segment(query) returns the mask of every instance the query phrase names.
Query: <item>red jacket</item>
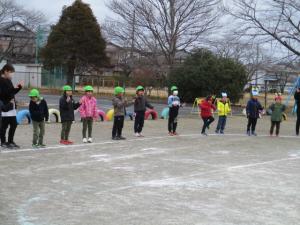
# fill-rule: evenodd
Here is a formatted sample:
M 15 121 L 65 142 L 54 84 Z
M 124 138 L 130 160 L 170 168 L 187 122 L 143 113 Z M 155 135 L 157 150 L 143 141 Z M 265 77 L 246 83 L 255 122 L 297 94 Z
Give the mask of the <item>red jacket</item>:
M 207 118 L 212 116 L 213 115 L 213 111 L 217 110 L 216 109 L 215 105 L 211 103 L 207 102 L 209 101 L 204 100 L 200 105 L 199 103 L 199 109 L 201 110 L 201 114 L 200 114 L 202 118 Z

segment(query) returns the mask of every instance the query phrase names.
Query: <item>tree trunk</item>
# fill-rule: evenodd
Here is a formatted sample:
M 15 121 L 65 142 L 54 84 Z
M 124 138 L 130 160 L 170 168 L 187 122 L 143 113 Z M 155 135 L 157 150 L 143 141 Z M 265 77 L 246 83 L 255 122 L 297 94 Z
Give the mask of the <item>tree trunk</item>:
M 73 87 L 74 84 L 73 83 L 74 79 L 75 67 L 71 65 L 68 66 L 67 75 L 67 84 Z

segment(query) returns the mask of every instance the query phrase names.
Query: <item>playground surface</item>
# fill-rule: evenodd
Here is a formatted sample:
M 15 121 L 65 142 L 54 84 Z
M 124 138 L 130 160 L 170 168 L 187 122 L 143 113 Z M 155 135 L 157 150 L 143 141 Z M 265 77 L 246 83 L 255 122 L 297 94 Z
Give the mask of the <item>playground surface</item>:
M 126 120 L 124 131 L 127 141 L 114 141 L 110 139 L 112 122 L 97 122 L 94 127 L 94 144 L 81 144 L 81 125 L 78 121 L 72 126 L 71 137 L 76 143 L 72 146 L 58 146 L 60 124 L 46 124 L 46 138 L 47 148 L 35 150 L 30 147 L 32 128 L 28 125 L 22 125 L 17 129 L 16 142 L 23 147 L 19 150 L 2 150 L 0 154 L 0 225 L 155 225 L 292 225 L 300 224 L 300 178 L 300 138 L 293 136 L 295 119 L 291 118 L 282 123 L 281 138 L 268 137 L 268 130 L 270 125 L 269 116 L 259 120 L 257 130 L 259 137 L 249 137 L 245 135 L 246 117 L 235 116 L 228 119 L 228 128 L 225 135 L 215 135 L 213 132 L 217 122 L 212 125 L 208 138 L 200 135 L 201 120 L 195 117 L 179 119 L 179 136 L 169 137 L 166 132 L 167 120 L 145 121 L 145 138 L 135 138 L 132 133 L 133 121 Z

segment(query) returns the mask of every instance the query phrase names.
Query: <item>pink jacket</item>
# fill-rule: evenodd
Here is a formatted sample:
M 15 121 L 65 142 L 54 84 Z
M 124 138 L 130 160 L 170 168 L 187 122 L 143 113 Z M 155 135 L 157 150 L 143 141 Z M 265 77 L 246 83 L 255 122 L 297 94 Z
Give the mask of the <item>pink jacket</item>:
M 95 97 L 92 97 L 90 98 L 86 96 L 83 96 L 80 101 L 81 103 L 81 105 L 79 109 L 80 114 L 81 118 L 84 118 L 91 117 L 95 119 L 97 119 L 99 116 L 97 106 L 97 101 Z

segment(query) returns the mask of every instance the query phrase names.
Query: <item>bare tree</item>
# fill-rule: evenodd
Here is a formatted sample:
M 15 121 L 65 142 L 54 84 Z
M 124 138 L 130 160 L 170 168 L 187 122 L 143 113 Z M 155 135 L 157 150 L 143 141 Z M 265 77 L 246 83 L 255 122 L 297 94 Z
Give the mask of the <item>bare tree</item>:
M 6 47 L 1 49 L 0 56 L 0 62 L 4 59 L 9 59 L 12 54 L 17 54 L 21 52 L 31 43 L 34 38 L 34 32 L 41 23 L 42 25 L 45 21 L 45 17 L 41 12 L 37 11 L 30 11 L 26 10 L 15 2 L 14 0 L 0 0 L 0 27 L 4 28 L 4 25 L 8 23 L 15 24 L 18 22 L 28 28 L 27 32 L 28 36 L 12 35 L 5 38 L 8 43 Z M 15 26 L 15 30 L 11 30 L 11 33 L 18 33 Z
M 105 30 L 109 38 L 125 45 L 133 49 L 138 49 L 144 52 L 151 52 L 152 59 L 158 59 L 158 56 L 163 56 L 163 60 L 169 69 L 172 68 L 175 62 L 176 53 L 180 50 L 184 50 L 192 47 L 200 42 L 204 35 L 208 35 L 210 31 L 216 28 L 218 19 L 220 14 L 218 8 L 221 0 L 110 0 L 108 6 L 114 13 L 118 15 L 118 19 L 111 19 Z M 161 64 L 161 61 L 156 63 Z
M 262 70 L 265 65 L 272 63 L 273 59 L 267 54 L 266 50 L 262 46 L 257 43 L 243 40 L 235 36 L 231 35 L 226 35 L 221 38 L 216 39 L 208 42 L 210 49 L 218 55 L 225 58 L 229 58 L 241 63 L 246 66 L 247 72 L 247 78 L 248 82 L 253 82 L 253 81 L 257 82 L 263 75 L 258 74 L 259 70 Z
M 300 1 L 298 0 L 266 0 L 262 1 L 256 0 L 232 0 L 234 4 L 231 8 L 225 6 L 226 11 L 240 22 L 237 31 L 240 34 L 260 40 L 264 42 L 269 41 L 277 41 L 282 46 L 295 55 L 300 56 Z

